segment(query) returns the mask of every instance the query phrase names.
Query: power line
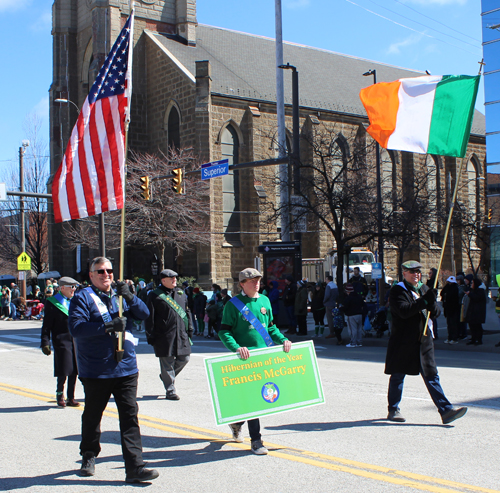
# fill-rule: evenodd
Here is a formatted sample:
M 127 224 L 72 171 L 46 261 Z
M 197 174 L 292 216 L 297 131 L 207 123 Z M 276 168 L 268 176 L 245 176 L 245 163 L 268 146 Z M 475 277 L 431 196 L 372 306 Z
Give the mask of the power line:
M 379 4 L 373 0 L 367 0 L 376 5 L 396 15 L 398 15 L 402 17 L 407 20 L 411 21 L 417 24 L 432 30 L 438 33 L 451 38 L 459 41 L 460 42 L 467 44 L 476 48 L 478 48 L 478 46 L 473 44 L 466 41 L 464 41 L 457 37 L 448 34 L 433 28 L 427 25 L 405 16 L 401 14 Z
M 351 0 L 345 0 L 345 1 L 354 5 L 372 14 L 382 18 L 411 31 L 436 40 L 454 47 L 467 52 L 475 56 L 478 54 L 474 53 L 460 46 L 455 45 L 446 41 L 431 35 L 424 32 L 419 31 L 396 21 L 364 7 L 364 6 L 358 4 Z

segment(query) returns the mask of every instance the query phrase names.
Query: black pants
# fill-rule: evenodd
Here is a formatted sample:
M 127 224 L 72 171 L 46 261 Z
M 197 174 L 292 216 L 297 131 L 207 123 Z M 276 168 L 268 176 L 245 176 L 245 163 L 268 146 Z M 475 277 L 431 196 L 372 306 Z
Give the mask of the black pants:
M 254 419 L 252 419 L 247 421 L 250 437 L 251 441 L 259 440 L 261 439 L 260 428 L 260 422 L 258 418 Z M 236 423 L 235 424 L 242 426 L 244 423 L 244 421 Z
M 298 323 L 298 333 L 303 335 L 307 335 L 307 315 L 296 315 L 296 316 Z
M 471 342 L 475 342 L 482 343 L 483 330 L 482 325 L 481 323 L 473 323 L 469 322 L 469 326 L 471 334 Z
M 82 439 L 80 445 L 80 453 L 92 452 L 97 456 L 100 451 L 100 437 L 101 433 L 100 424 L 102 415 L 112 394 L 118 410 L 122 450 L 126 472 L 131 472 L 144 464 L 142 456 L 142 444 L 138 418 L 137 391 L 138 373 L 129 376 L 117 378 L 80 378 L 84 388 L 85 396 L 85 407 L 82 416 Z
M 67 399 L 74 399 L 75 391 L 75 387 L 77 375 L 75 374 L 67 377 L 65 376 L 57 376 L 57 387 L 56 394 L 62 394 L 64 390 L 64 385 L 66 381 L 66 377 L 68 379 L 67 392 Z

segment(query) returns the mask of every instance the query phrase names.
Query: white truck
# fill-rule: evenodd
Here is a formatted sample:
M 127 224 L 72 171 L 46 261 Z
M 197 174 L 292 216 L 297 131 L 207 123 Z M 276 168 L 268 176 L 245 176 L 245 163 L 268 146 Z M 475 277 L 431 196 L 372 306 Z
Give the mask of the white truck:
M 344 267 L 343 282 L 346 283 L 353 274 L 354 267 L 359 267 L 361 273 L 366 280 L 367 284 L 370 284 L 372 279 L 372 264 L 376 261 L 373 253 L 368 248 L 360 247 L 352 247 L 348 260 L 346 254 L 344 257 Z M 331 255 L 325 256 L 325 267 L 324 265 L 325 275 L 330 272 L 330 274 L 336 282 L 337 276 L 338 254 L 332 250 Z

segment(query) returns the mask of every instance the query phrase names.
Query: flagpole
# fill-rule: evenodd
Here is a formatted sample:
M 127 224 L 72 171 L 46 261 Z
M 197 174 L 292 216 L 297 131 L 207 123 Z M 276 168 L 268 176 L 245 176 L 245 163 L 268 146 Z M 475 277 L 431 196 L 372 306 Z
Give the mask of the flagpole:
M 121 212 L 120 252 L 119 271 L 119 279 L 124 281 L 124 269 L 125 247 L 125 223 L 126 201 L 126 182 L 128 147 L 128 138 L 130 119 L 130 103 L 132 90 L 131 86 L 132 80 L 132 61 L 134 32 L 134 20 L 133 16 L 130 27 L 131 31 L 129 45 L 129 58 L 127 67 L 129 72 L 128 87 L 128 112 L 127 110 L 124 124 L 125 128 L 124 170 L 123 181 L 123 206 Z M 124 346 L 124 332 L 118 332 L 118 341 L 116 353 L 116 359 L 118 363 L 122 360 L 124 353 L 123 344 Z M 123 297 L 119 295 L 119 316 L 123 316 Z M 129 1 L 130 16 L 134 14 L 135 1 Z
M 436 275 L 434 283 L 433 289 L 437 289 L 438 282 L 439 278 L 439 273 L 443 262 L 444 254 L 453 214 L 462 170 L 464 159 L 462 156 L 458 171 L 453 194 L 450 207 L 449 214 L 445 231 L 442 248 Z M 430 312 L 428 309 L 423 335 L 426 336 L 427 332 L 428 323 L 430 316 Z

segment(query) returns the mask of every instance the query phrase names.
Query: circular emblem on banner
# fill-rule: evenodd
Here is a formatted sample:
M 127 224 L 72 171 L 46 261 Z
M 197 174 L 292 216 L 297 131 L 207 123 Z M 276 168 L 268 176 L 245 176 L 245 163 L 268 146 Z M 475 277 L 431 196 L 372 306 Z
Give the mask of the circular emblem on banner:
M 263 398 L 266 402 L 273 403 L 278 400 L 280 394 L 279 389 L 277 385 L 271 382 L 268 382 L 263 385 L 261 393 Z
M 261 311 L 261 313 L 265 315 L 267 312 L 266 308 L 264 307 L 262 307 L 260 311 Z

